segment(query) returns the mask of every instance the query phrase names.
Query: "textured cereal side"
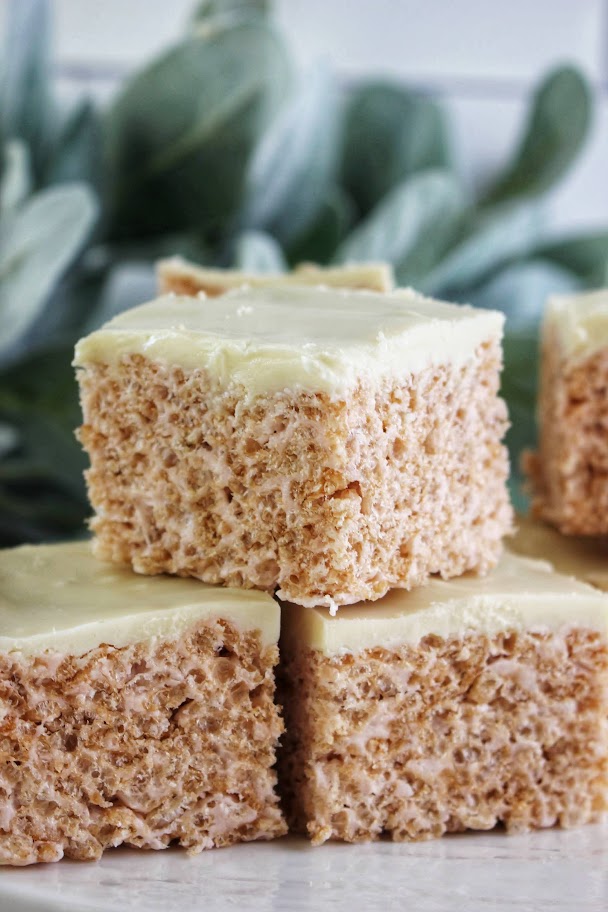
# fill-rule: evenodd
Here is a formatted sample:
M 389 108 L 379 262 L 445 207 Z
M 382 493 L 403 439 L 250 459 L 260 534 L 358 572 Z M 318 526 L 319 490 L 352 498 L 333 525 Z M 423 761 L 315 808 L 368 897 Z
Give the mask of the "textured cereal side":
M 543 346 L 539 408 L 540 422 L 538 452 L 524 456 L 524 468 L 531 480 L 534 515 L 554 525 L 564 534 L 608 535 L 608 399 L 605 392 L 608 387 L 608 350 L 603 350 L 578 363 L 567 365 L 563 364 L 556 336 L 549 336 Z
M 150 849 L 163 849 L 174 842 L 195 852 L 240 841 L 275 838 L 286 831 L 275 792 L 275 750 L 283 727 L 274 700 L 274 665 L 279 657 L 276 647 L 262 648 L 257 633 L 243 633 L 227 622 L 215 621 L 199 625 L 181 638 L 143 642 L 118 649 L 104 644 L 80 657 L 47 653 L 34 657 L 12 654 L 0 654 L 0 862 L 17 865 L 60 860 L 63 856 L 84 860 L 97 860 L 105 849 L 123 844 Z
M 595 820 L 608 808 L 608 649 L 605 638 L 593 631 L 574 628 L 564 633 L 505 633 L 492 638 L 473 634 L 448 640 L 429 635 L 417 647 L 405 646 L 395 650 L 371 649 L 356 655 L 329 657 L 286 642 L 280 646 L 279 698 L 284 706 L 286 732 L 279 754 L 279 784 L 289 826 L 319 844 L 331 838 L 353 842 L 389 837 L 396 841 L 427 839 L 466 829 L 488 830 L 501 823 L 511 832 L 558 825 L 567 827 Z
M 400 384 L 387 380 L 374 387 L 362 385 L 347 396 L 284 392 L 259 396 L 248 403 L 242 387 L 223 388 L 202 370 L 188 372 L 132 355 L 116 366 L 98 364 L 79 371 L 84 422 L 79 436 L 92 461 L 87 476 L 98 556 L 130 564 L 139 572 L 150 574 L 165 572 L 197 577 L 209 583 L 274 590 L 295 603 L 333 605 L 380 598 L 391 587 L 413 588 L 436 572 L 447 579 L 469 570 L 485 573 L 496 563 L 512 518 L 506 487 L 508 460 L 502 440 L 507 424 L 505 405 L 497 395 L 501 354 L 497 343 L 488 343 L 462 368 L 446 365 L 430 368 Z

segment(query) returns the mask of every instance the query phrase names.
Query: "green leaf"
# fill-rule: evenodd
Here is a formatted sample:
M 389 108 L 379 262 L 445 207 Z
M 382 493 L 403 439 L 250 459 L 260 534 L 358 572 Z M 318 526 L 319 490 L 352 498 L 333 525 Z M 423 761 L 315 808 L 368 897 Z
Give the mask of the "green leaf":
M 191 228 L 220 231 L 230 223 L 240 200 L 250 155 L 265 125 L 277 109 L 289 85 L 286 53 L 274 32 L 262 22 L 254 21 L 206 34 L 195 34 L 169 50 L 129 81 L 110 109 L 105 124 L 107 177 L 112 196 L 110 202 L 111 238 L 146 236 Z
M 89 189 L 81 184 L 48 189 L 33 197 L 16 212 L 8 214 L 0 223 L 0 363 L 15 356 L 24 336 L 40 316 L 56 283 L 79 251 L 92 227 L 96 213 L 95 201 Z
M 342 165 L 342 178 L 344 185 L 362 212 L 367 213 L 393 187 L 415 172 L 436 168 L 450 169 L 451 157 L 447 127 L 442 111 L 435 102 L 394 84 L 383 82 L 373 82 L 357 88 L 351 95 L 346 112 Z
M 448 216 L 463 213 L 464 200 L 460 184 L 450 172 L 433 171 L 415 175 L 393 189 L 351 233 L 340 246 L 335 257 L 336 262 L 384 260 L 392 264 L 398 269 L 402 263 L 409 263 L 413 253 L 430 240 Z
M 577 158 L 587 136 L 591 118 L 591 90 L 583 75 L 574 68 L 565 66 L 550 73 L 542 83 L 535 94 L 525 129 L 517 151 L 512 162 L 489 190 L 485 198 L 485 203 L 494 203 L 516 197 L 542 194 L 560 180 Z
M 437 214 L 430 223 L 428 229 L 422 232 L 418 240 L 398 264 L 395 271 L 397 282 L 402 286 L 421 288 L 424 284 L 426 278 L 437 266 L 462 236 L 470 210 L 466 208 L 464 198 L 460 196 L 455 198 L 453 203 Z
M 287 265 L 280 246 L 274 238 L 262 232 L 249 231 L 242 234 L 236 238 L 234 256 L 234 268 L 251 273 L 280 273 L 286 271 Z
M 27 147 L 21 140 L 10 140 L 3 147 L 3 158 L 2 173 L 0 181 L 0 214 L 4 214 L 18 207 L 24 200 L 30 192 L 31 182 L 29 155 Z
M 185 231 L 156 235 L 151 237 L 98 244 L 91 251 L 96 261 L 100 262 L 106 269 L 110 269 L 117 265 L 134 261 L 153 263 L 157 260 L 173 256 L 178 256 L 201 264 L 205 263 L 209 264 L 213 262 L 211 251 L 204 243 L 200 236 L 193 232 Z
M 464 238 L 451 249 L 440 263 L 420 283 L 423 290 L 430 294 L 459 297 L 462 292 L 486 279 L 490 273 L 504 265 L 509 261 L 526 255 L 537 246 L 543 223 L 540 211 L 534 206 L 523 204 L 498 207 L 473 217 L 467 231 L 463 232 Z
M 0 541 L 6 545 L 25 540 L 44 540 L 78 533 L 88 512 L 83 476 L 86 459 L 75 439 L 73 430 L 81 422 L 76 383 L 71 363 L 74 348 L 70 346 L 52 350 L 25 360 L 0 374 L 0 417 L 18 431 L 17 448 L 0 461 Z
M 94 296 L 88 311 L 88 316 L 82 330 L 82 335 L 88 334 L 123 311 L 152 300 L 157 296 L 155 271 L 152 262 L 133 261 L 116 263 L 103 277 L 103 281 L 96 294 L 93 287 Z M 86 285 L 80 293 L 86 293 Z
M 298 237 L 288 248 L 288 260 L 292 265 L 306 261 L 327 264 L 333 259 L 339 245 L 351 229 L 355 220 L 355 207 L 351 199 L 341 187 L 335 185 L 329 191 L 314 221 L 305 232 Z
M 97 111 L 91 100 L 83 99 L 74 105 L 65 119 L 57 136 L 45 170 L 45 183 L 60 183 L 85 181 L 97 188 L 100 184 L 102 167 L 101 158 L 101 150 L 102 140 L 100 119 Z
M 48 0 L 11 0 L 5 41 L 2 89 L 0 93 L 1 131 L 6 139 L 23 139 L 29 147 L 34 174 L 39 179 L 48 150 L 52 131 L 53 107 L 50 91 L 49 39 L 50 27 L 50 9 Z
M 266 231 L 275 235 L 283 244 L 288 244 L 307 231 L 318 215 L 326 199 L 334 179 L 337 164 L 339 127 L 337 90 L 333 80 L 325 69 L 318 69 L 307 76 L 289 105 L 267 132 L 255 153 L 249 172 L 241 224 L 250 228 Z
M 536 252 L 537 256 L 561 265 L 575 273 L 587 285 L 591 287 L 599 287 L 608 285 L 608 231 L 602 230 L 572 237 L 555 240 L 540 247 Z
M 20 440 L 20 456 L 25 465 L 35 466 L 37 480 L 43 479 L 57 486 L 74 497 L 84 499 L 84 488 L 82 474 L 86 460 L 74 436 L 74 430 L 80 422 L 77 387 L 72 367 L 73 347 L 69 346 L 48 351 L 24 360 L 18 365 L 0 374 L 0 415 L 18 429 Z
M 73 357 L 73 347 L 69 345 L 54 348 L 23 359 L 19 363 L 0 372 L 0 412 L 14 414 L 18 421 L 27 420 L 27 413 L 31 411 L 49 414 L 62 421 L 71 431 L 80 418 L 76 396 L 72 395 L 76 389 L 74 371 L 71 364 Z M 45 377 L 45 382 L 41 384 L 41 377 Z
M 570 293 L 580 288 L 580 283 L 574 274 L 552 263 L 537 259 L 506 267 L 489 281 L 469 295 L 469 301 L 474 306 L 500 310 L 507 315 L 506 332 L 536 332 L 539 325 L 547 298 L 552 294 Z
M 83 524 L 85 517 L 90 511 L 82 501 L 66 497 L 65 493 L 39 486 L 26 491 L 13 489 L 7 490 L 0 483 L 0 546 L 6 547 L 27 541 L 34 542 L 43 542 L 81 535 L 85 532 Z
M 3 458 L 17 447 L 19 440 L 19 435 L 15 428 L 11 425 L 4 422 L 0 421 L 0 460 Z

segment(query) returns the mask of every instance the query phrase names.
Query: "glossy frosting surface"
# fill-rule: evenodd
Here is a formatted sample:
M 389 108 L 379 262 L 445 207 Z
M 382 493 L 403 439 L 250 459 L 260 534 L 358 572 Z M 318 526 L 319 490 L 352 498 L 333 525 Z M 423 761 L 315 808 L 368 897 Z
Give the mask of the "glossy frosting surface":
M 299 641 L 328 655 L 356 652 L 369 648 L 415 644 L 428 635 L 435 634 L 445 639 L 470 633 L 494 635 L 502 631 L 552 630 L 579 625 L 608 633 L 608 596 L 577 580 L 554 573 L 548 564 L 506 553 L 493 572 L 484 577 L 468 575 L 449 581 L 435 579 L 425 586 L 409 591 L 393 590 L 377 602 L 341 607 L 333 618 L 327 609 L 287 605 L 283 607 L 283 624 L 286 635 L 298 637 Z
M 155 636 L 167 637 L 176 636 L 198 621 L 210 618 L 222 618 L 245 630 L 259 629 L 265 644 L 276 643 L 279 631 L 279 607 L 267 593 L 210 586 L 196 580 L 165 576 L 149 577 L 136 574 L 126 567 L 95 560 L 87 541 L 63 544 L 34 546 L 28 545 L 0 551 L 0 651 L 18 650 L 30 654 L 50 649 L 72 654 L 81 654 L 103 643 L 119 647 Z
M 581 360 L 608 346 L 608 288 L 572 295 L 555 295 L 548 300 L 545 318 L 545 332 L 553 332 L 557 334 L 564 357 L 573 360 Z
M 251 394 L 295 388 L 338 393 L 355 386 L 360 380 L 391 376 L 404 377 L 434 364 L 453 363 L 460 366 L 470 359 L 483 341 L 501 338 L 504 318 L 500 313 L 436 301 L 406 289 L 388 293 L 285 285 L 262 288 L 240 288 L 218 298 L 165 296 L 124 313 L 78 343 L 74 364 L 80 367 L 92 362 L 113 363 L 128 355 L 138 354 L 188 369 L 203 368 L 223 383 L 241 383 Z
M 508 543 L 509 549 L 521 555 L 549 561 L 558 572 L 576 577 L 608 593 L 608 539 L 589 536 L 566 536 L 543 522 L 526 517 L 518 517 L 516 534 Z

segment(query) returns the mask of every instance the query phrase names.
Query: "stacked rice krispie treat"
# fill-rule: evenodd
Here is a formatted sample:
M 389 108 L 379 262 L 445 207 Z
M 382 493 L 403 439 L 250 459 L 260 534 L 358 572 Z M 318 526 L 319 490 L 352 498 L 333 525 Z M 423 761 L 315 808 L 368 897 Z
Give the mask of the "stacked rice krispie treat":
M 539 444 L 537 452 L 524 454 L 523 466 L 529 477 L 532 500 L 531 514 L 517 520 L 517 533 L 509 546 L 517 553 L 550 560 L 557 568 L 608 591 L 608 288 L 590 292 L 552 297 L 547 301 L 542 330 L 538 416 Z
M 530 476 L 534 494 L 533 513 L 566 535 L 608 536 L 608 289 L 581 294 L 551 297 L 547 303 L 543 324 L 540 379 L 540 397 L 538 407 L 539 441 L 538 453 L 527 456 L 525 466 Z
M 282 724 L 274 698 L 274 668 L 278 658 L 279 608 L 268 594 L 210 587 L 197 581 L 136 576 L 129 568 L 96 561 L 87 542 L 42 546 L 25 546 L 0 552 L 0 863 L 19 865 L 55 861 L 64 856 L 85 861 L 98 858 L 106 848 L 122 844 L 160 850 L 175 842 L 194 852 L 239 841 L 274 838 L 286 832 L 275 789 L 275 755 Z
M 91 858 L 120 843 L 159 849 L 175 842 L 193 849 L 282 835 L 287 823 L 319 844 L 329 839 L 418 839 L 502 824 L 513 830 L 595 820 L 606 808 L 608 737 L 608 596 L 534 561 L 503 553 L 503 537 L 513 529 L 507 488 L 506 407 L 498 395 L 503 315 L 429 299 L 409 289 L 394 289 L 390 271 L 381 265 L 324 270 L 306 265 L 287 277 L 253 277 L 207 270 L 174 259 L 158 266 L 162 297 L 117 317 L 78 343 L 75 356 L 84 420 L 79 436 L 90 457 L 88 480 L 94 543 L 17 549 L 0 555 L 1 774 L 0 861 L 19 864 L 62 857 Z M 279 703 L 286 727 L 278 753 L 280 809 L 274 787 L 277 740 L 283 729 Z M 277 701 L 273 670 L 280 654 Z
M 411 591 L 395 590 L 373 605 L 343 607 L 333 619 L 324 609 L 283 606 L 279 695 L 284 705 L 286 732 L 279 756 L 279 775 L 289 827 L 308 834 L 316 845 L 335 838 L 352 842 L 388 836 L 394 840 L 426 839 L 465 829 L 486 830 L 501 822 L 508 831 L 584 823 L 598 819 L 607 807 L 608 747 L 608 596 L 582 583 L 554 573 L 547 564 L 506 554 L 487 577 L 466 576 L 448 581 L 437 580 Z
M 285 285 L 243 287 L 216 298 L 165 297 L 122 314 L 78 344 L 76 354 L 84 421 L 80 436 L 92 463 L 87 474 L 98 557 L 131 564 L 137 572 L 194 576 L 208 583 L 267 590 L 298 604 L 331 607 L 382 597 L 391 587 L 413 588 L 438 573 L 447 579 L 471 570 L 485 574 L 496 562 L 512 518 L 506 489 L 507 459 L 501 440 L 506 427 L 506 409 L 498 393 L 503 315 L 430 300 L 408 289 L 386 293 Z

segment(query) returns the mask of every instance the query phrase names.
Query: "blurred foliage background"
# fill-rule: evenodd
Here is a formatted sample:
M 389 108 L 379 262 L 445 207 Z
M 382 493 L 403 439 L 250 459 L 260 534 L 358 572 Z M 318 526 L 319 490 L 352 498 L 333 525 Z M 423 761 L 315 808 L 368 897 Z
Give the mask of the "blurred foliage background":
M 152 264 L 158 256 L 178 253 L 204 263 L 263 271 L 283 270 L 304 259 L 327 263 L 376 259 L 393 263 L 399 282 L 445 298 L 504 310 L 508 316 L 504 384 L 513 423 L 509 438 L 513 459 L 515 497 L 521 499 L 517 469 L 518 452 L 533 441 L 538 319 L 547 294 L 607 283 L 608 231 L 549 240 L 542 199 L 577 160 L 593 116 L 590 90 L 582 75 L 567 65 L 550 73 L 536 90 L 512 158 L 475 199 L 456 170 L 447 116 L 435 101 L 402 85 L 375 81 L 343 86 L 324 68 L 298 79 L 266 0 L 205 0 L 197 5 L 183 39 L 129 78 L 105 109 L 85 97 L 69 108 L 54 94 L 50 55 L 51 11 L 48 0 L 11 0 L 0 100 L 0 544 L 58 538 L 80 533 L 88 511 L 82 477 L 84 460 L 72 433 L 80 418 L 71 362 L 74 340 L 119 311 L 153 294 Z

